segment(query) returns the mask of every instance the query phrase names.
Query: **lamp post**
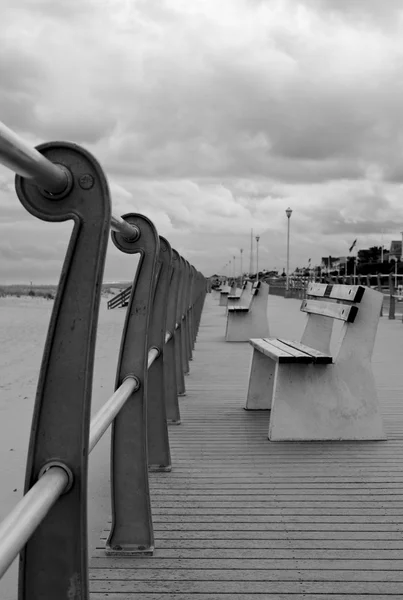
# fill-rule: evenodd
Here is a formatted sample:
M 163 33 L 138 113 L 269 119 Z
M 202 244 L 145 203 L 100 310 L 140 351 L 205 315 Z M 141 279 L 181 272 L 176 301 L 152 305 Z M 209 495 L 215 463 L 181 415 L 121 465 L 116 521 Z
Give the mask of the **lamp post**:
M 233 276 L 235 280 L 236 277 L 236 258 L 237 257 L 233 256 Z
M 256 281 L 259 281 L 259 245 L 260 236 L 256 236 L 256 271 L 257 269 L 256 277 Z
M 243 250 L 241 247 L 240 252 L 240 262 L 241 280 L 241 284 L 242 286 L 243 276 Z
M 289 289 L 289 256 L 290 234 L 290 219 L 292 212 L 292 208 L 288 207 L 285 212 L 286 212 L 287 220 L 287 254 L 286 275 L 286 290 L 288 293 Z

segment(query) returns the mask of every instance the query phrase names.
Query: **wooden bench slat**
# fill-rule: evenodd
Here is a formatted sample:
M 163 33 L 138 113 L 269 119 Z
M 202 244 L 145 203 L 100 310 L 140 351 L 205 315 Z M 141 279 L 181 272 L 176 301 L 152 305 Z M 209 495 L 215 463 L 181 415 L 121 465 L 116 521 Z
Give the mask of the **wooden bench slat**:
M 294 363 L 298 362 L 305 363 L 313 363 L 313 357 L 308 355 L 308 354 L 297 351 L 293 351 L 290 347 L 287 348 L 285 344 L 280 343 L 274 338 L 270 338 L 268 339 L 251 339 L 250 342 L 252 346 L 270 358 L 280 363 Z
M 301 307 L 301 311 L 333 318 L 341 320 L 346 322 L 353 323 L 358 312 L 358 308 L 354 305 L 348 305 L 340 303 L 336 303 L 307 299 L 309 300 L 303 300 Z
M 312 283 L 308 285 L 307 295 L 311 296 L 341 300 L 352 302 L 360 302 L 365 291 L 365 287 L 360 285 L 356 285 L 332 284 Z
M 313 357 L 311 354 L 301 350 L 301 349 L 293 347 L 292 345 L 284 343 L 283 341 L 277 338 L 264 338 L 264 341 L 268 343 L 282 351 L 290 353 L 297 361 L 295 362 L 313 362 Z
M 333 357 L 325 354 L 319 351 L 294 340 L 291 341 L 287 340 L 279 339 L 282 343 L 293 348 L 299 349 L 307 354 L 311 355 L 316 363 L 321 364 L 333 364 Z

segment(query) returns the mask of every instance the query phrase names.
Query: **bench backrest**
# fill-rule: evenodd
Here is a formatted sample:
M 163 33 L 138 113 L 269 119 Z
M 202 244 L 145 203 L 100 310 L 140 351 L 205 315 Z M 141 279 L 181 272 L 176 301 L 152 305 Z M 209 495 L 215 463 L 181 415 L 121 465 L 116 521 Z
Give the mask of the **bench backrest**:
M 373 348 L 383 297 L 381 293 L 363 286 L 320 284 L 315 283 L 308 286 L 307 293 L 308 298 L 301 303 L 301 310 L 308 313 L 308 320 L 301 341 L 304 344 L 325 353 L 330 353 L 330 344 L 333 328 L 334 318 L 344 322 L 334 358 L 340 360 L 342 356 L 347 356 L 350 351 L 367 357 L 372 355 Z
M 315 314 L 338 319 L 347 322 L 354 322 L 358 312 L 358 307 L 354 303 L 358 303 L 362 300 L 365 290 L 364 286 L 356 285 L 352 286 L 346 285 L 336 285 L 315 283 L 308 285 L 307 294 L 310 298 L 302 301 L 301 310 L 311 314 Z

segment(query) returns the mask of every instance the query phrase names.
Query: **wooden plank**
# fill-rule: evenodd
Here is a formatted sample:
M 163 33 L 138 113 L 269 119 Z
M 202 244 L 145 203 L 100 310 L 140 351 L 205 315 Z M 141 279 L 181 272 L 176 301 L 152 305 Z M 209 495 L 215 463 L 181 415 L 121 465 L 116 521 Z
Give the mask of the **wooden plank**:
M 329 298 L 357 303 L 360 302 L 365 291 L 365 287 L 360 285 L 329 284 L 313 283 L 309 283 L 307 290 L 307 295 L 316 297 Z
M 251 345 L 260 352 L 279 363 L 293 363 L 297 362 L 306 363 L 313 363 L 313 358 L 304 353 L 299 352 L 295 355 L 291 348 L 287 348 L 284 344 L 278 343 L 275 338 L 266 339 L 268 338 L 257 339 L 255 338 L 250 340 Z
M 353 323 L 358 312 L 358 308 L 354 305 L 348 305 L 337 303 L 332 303 L 323 301 L 311 300 L 303 300 L 300 310 L 308 313 L 320 315 L 348 322 Z
M 250 571 L 265 569 L 275 569 L 309 571 L 333 570 L 334 571 L 352 569 L 357 572 L 378 570 L 383 572 L 392 571 L 403 572 L 403 560 L 361 559 L 356 558 L 352 560 L 346 559 L 335 560 L 331 558 L 309 559 L 305 558 L 299 559 L 294 558 L 282 559 L 277 558 L 255 559 L 241 559 L 237 560 L 227 559 L 201 559 L 197 560 L 189 558 L 173 559 L 163 559 L 154 556 L 141 558 L 121 557 L 109 558 L 101 557 L 92 559 L 91 576 L 97 569 L 125 569 L 127 573 L 126 577 L 129 577 L 129 571 L 140 568 L 149 570 L 160 569 L 164 571 L 175 569 L 223 570 L 231 569 L 234 571 L 238 569 L 246 569 Z
M 206 536 L 206 539 L 181 539 L 181 547 L 185 549 L 204 549 L 220 550 L 245 549 L 255 550 L 258 549 L 274 550 L 289 549 L 290 545 L 290 539 L 275 539 L 263 540 L 259 538 L 258 540 L 244 539 L 239 540 L 226 539 L 222 540 L 211 539 Z M 320 540 L 316 539 L 315 544 L 316 549 L 329 550 L 327 549 L 340 550 L 359 550 L 363 544 L 363 539 L 353 540 L 337 540 L 330 538 Z M 384 550 L 386 549 L 403 551 L 403 540 L 378 540 L 366 540 L 367 550 Z M 292 544 L 293 548 L 298 550 L 305 549 L 309 550 L 312 546 L 312 538 L 305 540 L 292 539 Z M 158 549 L 171 549 L 175 544 L 175 540 L 159 540 Z M 100 546 L 101 550 L 104 545 Z
M 284 352 L 288 352 L 296 359 L 295 362 L 310 363 L 314 362 L 314 357 L 311 353 L 304 351 L 285 343 L 281 340 L 276 338 L 265 338 L 265 341 L 275 347 Z
M 109 593 L 101 592 L 97 593 L 93 592 L 91 596 L 93 600 L 169 600 L 186 600 L 190 596 L 186 593 L 182 593 L 170 592 L 168 598 L 166 592 L 158 593 L 147 593 L 146 597 L 141 593 L 132 592 L 120 593 Z M 229 597 L 224 590 L 222 593 L 201 593 L 194 596 L 198 600 L 225 600 Z M 328 600 L 329 596 L 325 596 L 322 594 L 309 594 L 309 597 L 304 593 L 292 594 L 292 600 Z M 371 596 L 367 594 L 356 594 L 352 597 L 344 594 L 331 594 L 331 600 L 346 600 L 346 597 L 356 600 L 370 600 Z M 280 600 L 290 600 L 290 595 L 287 591 L 286 593 L 266 593 L 263 597 L 259 595 L 261 599 Z M 254 594 L 246 594 L 242 593 L 231 593 L 231 600 L 256 600 L 257 596 Z M 384 594 L 378 593 L 372 597 L 378 600 L 401 600 L 401 594 Z
M 294 340 L 290 341 L 278 338 L 283 344 L 290 346 L 312 356 L 314 360 L 317 364 L 332 364 L 333 360 L 332 356 L 323 353 L 317 350 L 307 346 L 299 342 Z
M 403 583 L 386 581 L 378 582 L 369 581 L 365 582 L 358 581 L 344 582 L 330 580 L 326 581 L 288 581 L 283 579 L 282 581 L 207 581 L 177 580 L 173 582 L 148 580 L 133 581 L 119 580 L 92 580 L 90 589 L 94 592 L 115 593 L 131 593 L 135 582 L 136 593 L 166 593 L 172 591 L 184 594 L 199 594 L 203 593 L 231 595 L 235 593 L 262 594 L 270 594 L 283 593 L 294 594 L 298 593 L 305 594 L 334 594 L 336 586 L 338 592 L 350 596 L 363 593 L 376 595 L 380 593 L 389 594 L 403 594 Z
M 325 553 L 322 549 L 311 547 L 309 550 L 305 549 L 294 549 L 290 543 L 289 549 L 279 549 L 273 548 L 269 550 L 265 548 L 257 549 L 187 549 L 180 547 L 176 548 L 156 550 L 154 556 L 160 558 L 172 559 L 187 558 L 191 558 L 197 560 L 209 558 L 212 559 L 229 559 L 233 560 L 246 559 L 263 559 L 267 557 L 274 559 L 289 559 L 294 558 L 305 559 L 309 558 L 315 560 L 322 558 L 325 554 L 328 559 L 340 560 L 341 559 L 369 559 L 400 560 L 403 553 L 399 550 L 374 550 L 362 548 L 359 551 L 346 549 L 327 549 Z M 98 556 L 105 553 L 103 550 L 99 550 Z
M 403 532 L 392 527 L 385 531 L 361 529 L 355 529 L 351 530 L 345 529 L 341 530 L 332 528 L 328 528 L 323 530 L 318 529 L 298 529 L 279 527 L 274 526 L 270 529 L 260 530 L 253 529 L 239 530 L 228 529 L 200 530 L 177 530 L 172 528 L 160 530 L 155 530 L 157 545 L 164 540 L 223 540 L 250 540 L 252 530 L 254 540 L 343 540 L 359 540 L 371 542 L 372 540 L 381 541 L 403 541 Z M 101 535 L 101 540 L 106 539 L 109 529 Z
M 155 581 L 257 581 L 310 581 L 327 580 L 349 582 L 381 582 L 386 581 L 403 583 L 403 573 L 397 570 L 383 571 L 356 571 L 350 568 L 337 570 L 329 569 L 315 569 L 305 570 L 301 572 L 295 568 L 281 569 L 277 567 L 270 569 L 202 569 L 167 569 L 163 571 L 157 568 L 142 569 L 141 567 L 129 570 L 125 569 L 101 569 L 91 572 L 90 581 L 104 580 L 111 581 L 122 580 L 135 582 L 147 579 Z

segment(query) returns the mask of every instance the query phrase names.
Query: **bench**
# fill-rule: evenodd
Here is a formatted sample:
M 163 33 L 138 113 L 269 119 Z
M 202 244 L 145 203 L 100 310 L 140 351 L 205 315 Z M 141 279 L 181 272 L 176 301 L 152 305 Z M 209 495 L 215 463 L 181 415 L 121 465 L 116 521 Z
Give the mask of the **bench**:
M 246 406 L 247 410 L 271 410 L 268 436 L 271 441 L 336 440 L 380 440 L 385 439 L 375 383 L 371 366 L 371 360 L 383 297 L 380 292 L 359 286 L 316 284 L 309 284 L 306 300 L 301 303 L 301 310 L 309 315 L 300 343 L 277 338 L 258 338 L 250 340 L 253 350 Z M 334 319 L 342 321 L 341 335 L 334 352 L 329 351 Z
M 242 289 L 238 289 L 236 295 L 228 295 L 228 300 L 227 307 L 234 306 L 242 305 L 249 306 L 252 295 L 252 281 L 248 281 L 243 285 Z
M 228 298 L 228 296 L 230 292 L 231 287 L 227 285 L 223 285 L 221 288 L 220 293 L 219 306 L 227 306 Z
M 249 299 L 245 298 L 245 303 L 243 301 L 235 306 L 229 306 L 227 311 L 226 342 L 246 342 L 250 339 L 258 335 L 269 336 L 269 327 L 267 311 L 269 289 L 269 285 L 262 282 L 258 282 L 252 291 Z

